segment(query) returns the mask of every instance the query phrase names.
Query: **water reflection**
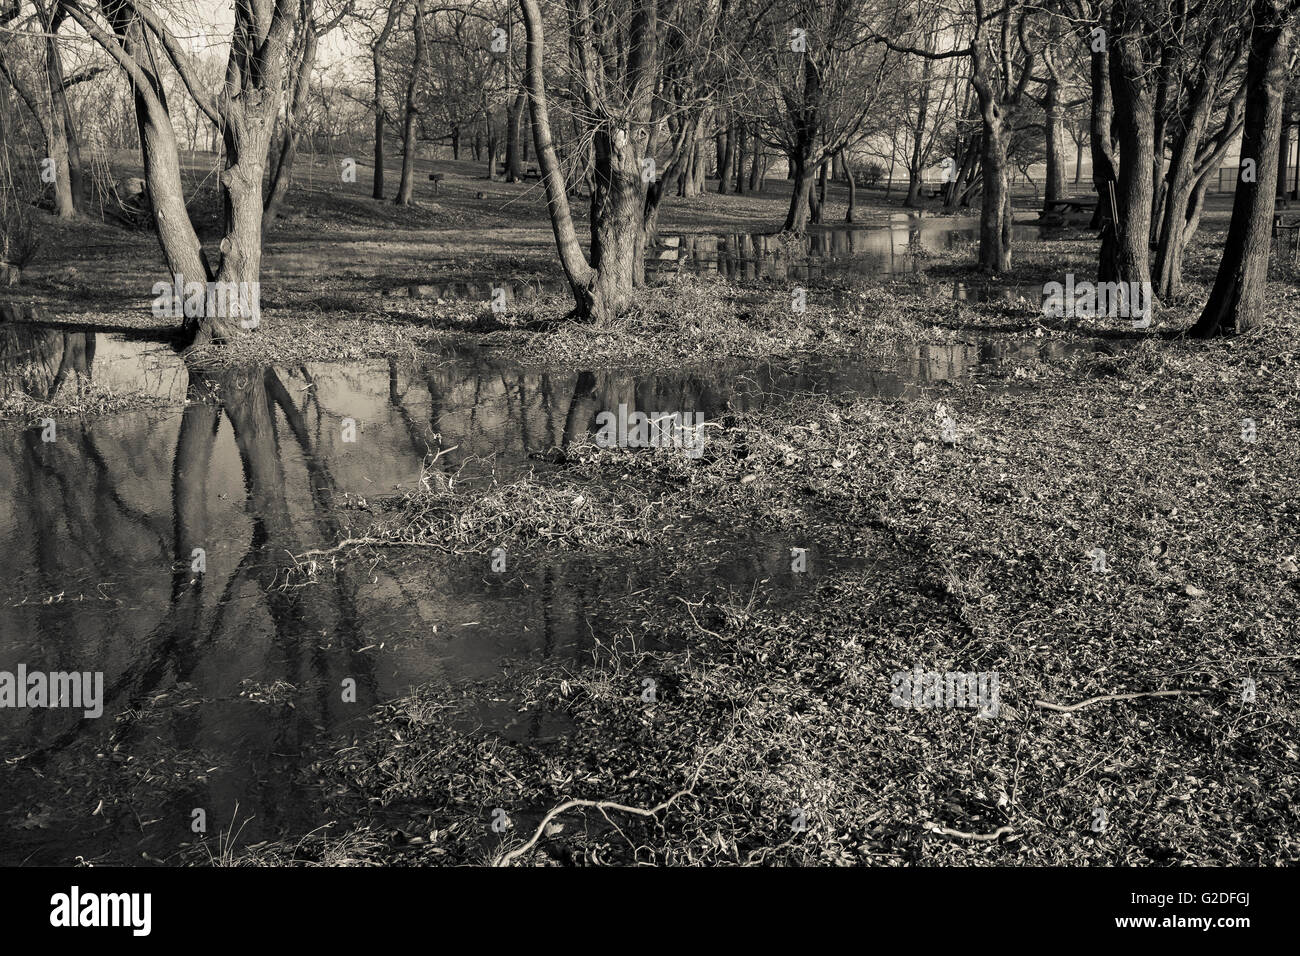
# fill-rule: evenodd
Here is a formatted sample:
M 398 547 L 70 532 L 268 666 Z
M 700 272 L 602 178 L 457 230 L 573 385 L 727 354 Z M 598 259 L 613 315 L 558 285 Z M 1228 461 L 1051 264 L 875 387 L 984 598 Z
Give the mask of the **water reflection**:
M 0 386 L 47 401 L 59 388 L 90 380 L 145 392 L 171 405 L 83 420 L 60 418 L 56 442 L 22 423 L 0 426 L 0 536 L 0 669 L 95 670 L 104 672 L 105 717 L 89 722 L 72 710 L 0 710 L 0 744 L 12 759 L 0 768 L 0 788 L 9 798 L 0 862 L 70 862 L 69 852 L 121 862 L 165 857 L 187 839 L 192 808 L 227 826 L 237 806 L 245 843 L 316 825 L 317 800 L 302 772 L 368 706 L 433 678 L 457 682 L 496 673 L 504 663 L 579 656 L 608 629 L 611 598 L 643 591 L 665 572 L 644 561 L 583 555 L 522 557 L 507 575 L 489 574 L 484 558 L 388 554 L 381 563 L 348 562 L 307 582 L 283 572 L 291 554 L 331 544 L 368 526 L 376 496 L 419 489 L 422 466 L 437 451 L 439 466 L 471 479 L 548 467 L 542 453 L 594 428 L 597 412 L 615 408 L 700 410 L 711 420 L 813 391 L 895 396 L 914 394 L 924 383 L 963 377 L 980 365 L 1039 354 L 1035 346 L 925 345 L 880 368 L 854 361 L 790 368 L 777 363 L 638 375 L 620 371 L 530 372 L 472 351 L 420 365 L 374 362 L 212 372 L 190 367 L 164 346 L 113 334 L 0 324 Z M 789 579 L 787 543 L 715 527 L 717 559 L 698 570 L 698 586 L 745 589 L 757 578 Z M 484 721 L 504 732 L 537 740 L 564 731 L 555 717 L 484 710 Z M 70 786 L 90 805 L 66 810 Z M 356 681 L 356 704 L 343 700 L 343 681 Z M 345 441 L 345 418 L 356 423 L 356 442 Z M 820 556 L 824 568 L 852 556 Z
M 860 286 L 886 276 L 923 272 L 927 257 L 940 252 L 950 252 L 978 241 L 978 224 L 971 220 L 929 219 L 918 216 L 896 216 L 885 226 L 832 227 L 814 230 L 799 238 L 775 234 L 728 233 L 724 234 L 662 233 L 646 261 L 648 280 L 663 280 L 680 275 L 717 275 L 732 281 L 818 282 L 831 281 L 838 285 Z M 546 293 L 568 291 L 561 278 L 519 280 L 500 278 L 409 285 L 404 294 L 414 297 L 490 302 L 496 289 L 502 289 L 508 306 L 526 303 Z M 1051 228 L 1023 223 L 1014 227 L 1015 239 L 1023 241 L 1054 235 Z
M 91 381 L 98 335 L 94 332 L 76 331 L 57 332 L 39 327 L 6 326 L 4 335 L 0 336 L 0 372 L 10 389 L 48 401 L 68 382 L 78 388 Z M 8 321 L 10 309 L 5 308 L 0 317 Z
M 978 227 L 969 223 L 955 224 L 953 220 L 934 220 L 921 217 L 901 217 L 882 227 L 832 228 L 812 232 L 797 238 L 779 235 L 734 234 L 720 235 L 689 234 L 664 236 L 648 269 L 659 278 L 671 274 L 717 274 L 731 280 L 817 281 L 828 280 L 850 284 L 898 274 L 922 271 L 928 255 L 950 251 L 978 240 Z M 1034 226 L 1016 226 L 1016 239 L 1040 238 L 1043 230 Z

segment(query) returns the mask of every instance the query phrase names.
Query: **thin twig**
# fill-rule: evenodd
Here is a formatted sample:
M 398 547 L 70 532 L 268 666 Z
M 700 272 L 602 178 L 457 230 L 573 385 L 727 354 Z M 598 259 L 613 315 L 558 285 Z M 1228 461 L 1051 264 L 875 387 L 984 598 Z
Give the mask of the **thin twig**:
M 1016 832 L 1014 827 L 1005 825 L 988 834 L 983 834 L 960 831 L 942 827 L 935 825 L 930 828 L 929 832 L 934 834 L 983 842 L 991 842 L 999 840 L 1004 834 L 1011 834 Z
M 293 556 L 299 558 L 330 555 L 352 546 L 384 546 L 407 547 L 422 547 L 446 550 L 446 546 L 440 542 L 427 542 L 366 537 L 362 538 L 348 538 L 329 548 L 323 549 L 312 549 Z
M 648 809 L 624 805 L 613 801 L 599 801 L 583 799 L 571 799 L 555 807 L 544 816 L 531 837 L 525 844 L 498 857 L 492 865 L 499 867 L 505 866 L 526 853 L 536 845 L 553 819 L 569 810 L 577 808 L 592 808 L 602 811 L 614 810 L 644 817 L 652 817 L 667 809 L 684 796 L 692 795 L 700 774 L 714 754 L 729 742 L 731 736 L 730 732 L 725 739 L 706 754 L 692 774 L 689 785 L 655 806 Z
M 1127 700 L 1148 697 L 1191 696 L 1201 696 L 1211 694 L 1214 690 L 1200 689 L 1173 689 L 1127 694 L 1116 694 L 1095 696 L 1070 705 L 1063 705 L 1041 700 L 1034 700 L 1035 705 L 1041 708 L 1058 712 L 1069 713 L 1098 702 L 1117 700 Z

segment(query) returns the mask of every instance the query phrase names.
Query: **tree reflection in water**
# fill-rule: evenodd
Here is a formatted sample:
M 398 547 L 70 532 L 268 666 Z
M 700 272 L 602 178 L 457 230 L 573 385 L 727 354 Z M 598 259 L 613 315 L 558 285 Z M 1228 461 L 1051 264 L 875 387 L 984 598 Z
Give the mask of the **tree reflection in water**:
M 0 452 L 0 484 L 11 492 L 0 530 L 12 543 L 0 552 L 0 667 L 104 671 L 106 716 L 95 722 L 63 709 L 8 712 L 0 734 L 13 762 L 0 766 L 0 784 L 22 816 L 2 859 L 67 863 L 60 851 L 100 846 L 107 859 L 169 854 L 188 839 L 191 809 L 207 807 L 210 822 L 257 814 L 240 839 L 267 838 L 284 828 L 316 825 L 319 800 L 304 787 L 303 769 L 368 707 L 425 680 L 457 680 L 498 672 L 502 661 L 584 655 L 613 598 L 655 586 L 654 569 L 592 555 L 531 555 L 504 575 L 489 574 L 481 557 L 386 554 L 321 567 L 315 577 L 286 573 L 294 554 L 332 544 L 371 523 L 370 500 L 389 492 L 418 490 L 422 465 L 432 457 L 446 477 L 514 476 L 546 465 L 538 456 L 591 430 L 598 412 L 614 408 L 699 410 L 710 420 L 812 391 L 888 396 L 913 394 L 917 383 L 960 376 L 988 355 L 975 345 L 921 347 L 884 368 L 853 360 L 819 369 L 769 365 L 636 375 L 621 371 L 533 372 L 470 353 L 411 367 L 392 362 L 207 371 L 116 336 L 0 323 L 0 387 L 47 401 L 55 390 L 92 380 L 140 380 L 185 406 L 60 421 L 57 442 L 41 442 L 40 429 L 5 427 Z M 756 546 L 720 549 L 716 564 L 699 569 L 701 586 L 739 587 L 783 568 L 784 548 Z M 534 740 L 558 731 L 551 717 L 507 711 L 484 716 L 484 724 Z M 67 840 L 22 828 L 33 807 L 51 807 Z M 106 800 L 102 814 L 66 805 L 77 794 Z M 358 444 L 343 443 L 340 425 L 349 416 L 362 424 Z M 342 702 L 343 679 L 357 681 L 357 704 Z M 196 548 L 206 555 L 206 573 L 193 571 Z

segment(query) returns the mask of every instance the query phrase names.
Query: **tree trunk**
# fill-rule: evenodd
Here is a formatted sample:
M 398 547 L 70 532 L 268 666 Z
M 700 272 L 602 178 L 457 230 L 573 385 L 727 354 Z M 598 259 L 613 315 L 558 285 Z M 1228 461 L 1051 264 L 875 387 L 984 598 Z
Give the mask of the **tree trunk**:
M 891 196 L 894 171 L 896 166 L 898 149 L 897 146 L 897 131 L 895 128 L 891 133 L 890 161 L 888 170 L 886 174 L 886 185 L 883 197 L 887 200 Z
M 908 174 L 908 188 L 906 196 L 903 203 L 904 207 L 915 208 L 921 204 L 921 191 L 923 187 L 923 181 L 918 170 L 915 170 L 909 163 Z
M 1117 163 L 1112 146 L 1113 103 L 1108 51 L 1092 51 L 1090 62 L 1091 107 L 1090 120 L 1090 148 L 1092 164 L 1092 176 L 1097 195 L 1097 204 L 1090 227 L 1101 230 L 1103 241 L 1114 228 L 1112 205 L 1115 199 L 1115 185 L 1118 175 Z
M 246 289 L 257 312 L 247 317 L 229 308 L 213 310 L 200 325 L 200 340 L 230 340 L 238 337 L 240 328 L 254 328 L 260 320 L 260 310 L 255 303 L 260 284 L 260 269 L 262 250 L 263 182 L 275 115 L 278 111 L 278 98 L 267 95 L 258 105 L 260 116 L 249 116 L 244 123 L 228 123 L 225 127 L 225 148 L 226 164 L 221 177 L 224 193 L 225 229 L 221 245 L 222 255 L 215 282 L 241 296 Z
M 374 91 L 373 107 L 375 116 L 374 149 L 374 171 L 372 191 L 372 198 L 382 201 L 385 197 L 384 151 L 383 141 L 386 113 L 383 102 L 383 54 L 393 28 L 405 7 L 407 0 L 389 0 L 384 27 L 372 46 L 373 87 Z
M 720 134 L 718 157 L 718 193 L 724 195 L 730 192 L 730 188 L 735 145 L 735 136 L 732 128 L 729 124 Z
M 1278 152 L 1288 58 L 1291 44 L 1291 28 L 1281 0 L 1254 0 L 1254 20 L 1247 71 L 1247 95 L 1240 155 L 1257 163 L 1253 182 L 1239 182 L 1235 191 L 1232 217 L 1216 281 L 1203 313 L 1189 333 L 1196 338 L 1247 332 L 1259 322 L 1266 287 L 1276 183 Z
M 1178 95 L 1176 88 L 1179 82 L 1172 65 L 1179 54 L 1169 45 L 1165 45 L 1161 50 L 1159 67 L 1156 74 L 1155 99 L 1152 115 L 1152 185 L 1149 245 L 1155 244 L 1159 238 L 1158 230 L 1163 219 L 1163 212 L 1167 189 L 1165 162 L 1166 140 L 1170 124 L 1170 116 Z
M 186 207 L 180 169 L 178 144 L 162 95 L 162 81 L 152 70 L 139 65 L 139 72 L 146 82 L 133 84 L 135 115 L 148 194 L 169 279 L 179 276 L 182 283 L 194 281 L 206 283 L 212 274 Z M 112 30 L 128 56 L 138 65 L 142 62 L 144 27 L 132 9 L 121 3 L 107 3 L 104 8 Z M 78 8 L 68 12 L 89 33 L 98 28 Z M 111 44 L 113 39 L 95 37 L 102 45 Z M 194 324 L 186 321 L 185 326 L 193 330 Z
M 402 164 L 399 181 L 399 188 L 394 198 L 394 204 L 398 206 L 409 206 L 413 203 L 414 185 L 414 165 L 417 149 L 418 112 L 409 101 L 404 109 Z
M 744 163 L 747 154 L 748 142 L 748 128 L 743 122 L 737 125 L 734 164 L 735 188 L 736 194 L 742 194 L 746 191 Z
M 374 169 L 372 191 L 372 198 L 383 200 L 385 191 L 384 156 L 384 144 L 383 140 L 385 115 L 381 105 L 377 110 L 375 117 L 373 164 Z
M 984 130 L 981 165 L 984 184 L 981 212 L 980 239 L 980 268 L 991 273 L 1002 273 L 1011 269 L 1012 221 L 1011 198 L 1007 175 L 1008 167 L 1006 133 L 1000 120 Z
M 1146 74 L 1148 66 L 1139 49 L 1139 37 L 1132 35 L 1120 35 L 1112 38 L 1110 70 L 1114 93 L 1113 122 L 1118 131 L 1121 163 L 1115 199 L 1119 219 L 1114 229 L 1104 234 L 1099 257 L 1098 281 L 1150 283 L 1149 252 L 1150 222 L 1153 198 L 1154 142 L 1153 97 Z
M 61 219 L 74 219 L 79 211 L 80 161 L 75 136 L 69 136 L 71 113 L 64 88 L 64 80 L 58 41 L 58 30 L 63 18 L 61 13 L 46 11 L 43 5 L 38 3 L 37 7 L 45 33 L 45 59 L 47 83 L 50 92 L 49 133 L 48 139 L 49 157 L 53 162 L 55 174 L 54 189 L 54 212 Z
M 1202 55 L 1203 69 L 1194 87 L 1189 91 L 1186 118 L 1174 132 L 1166 189 L 1157 231 L 1157 248 L 1154 279 L 1156 295 L 1162 299 L 1172 299 L 1181 292 L 1183 255 L 1200 210 L 1199 201 L 1193 214 L 1191 207 L 1194 189 L 1210 170 L 1201 149 L 1213 112 L 1219 84 L 1215 80 L 1223 56 L 1222 37 L 1216 35 Z M 1235 127 L 1244 103 L 1245 90 L 1243 86 L 1229 106 L 1219 138 L 1219 146 L 1211 151 L 1213 156 L 1223 148 Z
M 845 219 L 846 224 L 855 222 L 856 204 L 856 184 L 853 171 L 846 152 L 840 152 L 841 165 L 846 177 L 848 192 L 848 207 Z
M 1284 207 L 1288 206 L 1291 196 L 1288 186 L 1288 169 L 1290 154 L 1290 134 L 1291 124 L 1290 119 L 1289 100 L 1286 95 L 1289 91 L 1289 83 L 1287 88 L 1284 92 L 1284 99 L 1282 109 L 1282 117 L 1280 126 L 1276 194 L 1277 200 L 1281 202 Z
M 394 201 L 397 206 L 409 206 L 413 203 L 414 185 L 414 166 L 418 148 L 417 139 L 420 110 L 418 99 L 418 86 L 425 55 L 426 38 L 423 0 L 415 0 L 414 27 L 415 53 L 407 85 L 404 116 L 403 139 L 403 159 L 399 189 Z
M 762 173 L 763 149 L 763 142 L 756 129 L 752 138 L 752 156 L 749 177 L 749 191 L 754 192 L 760 191 L 763 179 Z
M 298 120 L 306 109 L 310 83 L 310 75 L 314 65 L 318 40 L 311 17 L 312 6 L 310 2 L 304 5 L 303 42 L 287 110 L 284 117 L 280 149 L 271 177 L 271 184 L 264 206 L 262 232 L 269 232 L 278 216 L 290 185 L 299 137 Z
M 496 134 L 492 123 L 490 110 L 485 107 L 486 147 L 486 177 L 490 182 L 496 180 L 496 166 L 498 150 L 498 144 Z
M 591 217 L 591 265 L 597 274 L 595 289 L 597 296 L 611 317 L 624 311 L 638 282 L 636 271 L 638 242 L 642 228 L 645 193 L 641 175 L 640 157 L 634 147 L 630 130 L 618 126 L 612 132 L 598 131 L 594 137 L 595 159 Z
M 520 130 L 521 120 L 526 100 L 523 93 L 516 95 L 509 108 L 507 124 L 506 159 L 506 181 L 512 183 L 520 182 L 523 177 Z
M 979 171 L 983 150 L 984 133 L 978 132 L 969 139 L 964 148 L 959 145 L 957 150 L 960 161 L 955 179 L 949 186 L 945 195 L 944 208 L 949 211 L 956 209 L 959 205 L 968 206 L 974 190 Z
M 563 172 L 553 146 L 543 69 L 544 47 L 543 19 L 537 0 L 520 0 L 526 31 L 526 56 L 525 83 L 531 114 L 535 150 L 547 198 L 548 211 L 562 265 L 575 299 L 577 314 L 582 317 L 605 317 L 604 306 L 594 294 L 595 271 L 583 255 L 572 219 Z
M 824 158 L 819 166 L 817 181 L 817 189 L 815 202 L 811 205 L 812 221 L 816 224 L 822 224 L 824 220 L 824 215 L 826 200 L 829 158 Z
M 815 170 L 809 167 L 803 156 L 795 156 L 790 159 L 791 168 L 794 174 L 794 182 L 789 209 L 783 227 L 784 231 L 800 235 L 805 231 L 809 220 L 812 188 L 814 181 Z
M 923 149 L 924 133 L 928 115 L 932 61 L 926 57 L 922 62 L 921 85 L 916 123 L 912 130 L 912 147 L 908 163 L 908 192 L 903 205 L 911 209 L 920 205 L 921 193 L 924 178 Z
M 987 54 L 978 48 L 972 56 L 972 84 L 976 91 L 981 120 L 981 153 L 980 160 L 983 182 L 983 192 L 981 212 L 979 264 L 982 271 L 995 274 L 1008 271 L 1011 265 L 1011 202 L 1008 181 L 1008 145 L 1009 133 L 1004 105 L 989 79 L 990 66 L 985 61 Z
M 1044 209 L 1048 208 L 1046 203 L 1063 199 L 1065 192 L 1065 152 L 1063 114 L 1060 98 L 1059 83 L 1053 78 L 1047 82 L 1044 104 L 1046 137 L 1046 176 L 1044 190 Z

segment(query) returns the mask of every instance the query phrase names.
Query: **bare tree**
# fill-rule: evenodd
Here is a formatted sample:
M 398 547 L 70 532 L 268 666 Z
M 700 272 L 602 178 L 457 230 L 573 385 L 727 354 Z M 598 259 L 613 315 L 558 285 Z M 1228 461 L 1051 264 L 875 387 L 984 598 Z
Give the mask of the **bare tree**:
M 785 153 L 794 177 L 791 198 L 783 229 L 798 235 L 806 228 L 814 207 L 813 185 L 823 165 L 859 136 L 869 116 L 880 113 L 900 58 L 869 43 L 873 35 L 870 20 L 879 16 L 881 8 L 874 0 L 800 0 L 780 6 L 764 5 L 755 14 L 758 35 L 747 51 L 743 46 L 734 60 L 744 65 L 748 87 L 753 90 L 751 111 L 760 136 L 771 146 Z
M 1011 142 L 1011 120 L 1023 101 L 1041 51 L 1031 37 L 1030 20 L 1038 9 L 1020 0 L 1009 0 L 990 12 L 984 0 L 960 0 L 955 8 L 939 2 L 923 11 L 924 23 L 943 17 L 943 34 L 951 38 L 952 47 L 938 52 L 915 46 L 915 29 L 899 31 L 897 39 L 877 32 L 873 38 L 889 48 L 930 59 L 969 58 L 972 84 L 978 100 L 981 127 L 979 143 L 983 187 L 980 229 L 979 263 L 984 272 L 1006 272 L 1011 266 L 1012 224 L 1008 155 Z M 963 41 L 967 31 L 970 37 L 969 44 Z
M 32 0 L 33 12 L 27 21 L 34 29 L 30 35 L 35 50 L 33 75 L 26 75 L 21 62 L 20 38 L 23 31 L 0 33 L 0 73 L 14 89 L 28 108 L 41 131 L 44 142 L 44 160 L 49 163 L 48 172 L 52 179 L 55 215 L 63 219 L 72 219 L 83 208 L 84 194 L 80 146 L 66 92 L 75 85 L 93 78 L 103 71 L 103 67 L 93 67 L 64 75 L 60 29 L 67 19 L 57 0 Z M 12 0 L 0 8 L 0 27 L 17 22 L 22 12 L 21 0 Z
M 574 104 L 573 118 L 581 141 L 590 144 L 592 180 L 590 260 L 579 245 L 567 196 L 565 174 L 555 149 L 544 65 L 546 53 L 543 15 L 538 0 L 520 0 L 526 31 L 525 83 L 531 108 L 535 146 L 561 262 L 575 297 L 577 315 L 604 318 L 616 316 L 628 305 L 633 288 L 643 281 L 645 250 L 654 233 L 660 202 L 676 183 L 690 157 L 699 129 L 698 117 L 706 98 L 700 91 L 707 80 L 725 0 L 709 0 L 701 7 L 678 0 L 635 0 L 621 10 L 596 10 L 589 0 L 570 0 L 565 11 L 565 48 Z M 659 134 L 668 128 L 667 155 L 657 155 Z
M 203 86 L 195 61 L 153 8 L 140 0 L 104 0 L 95 12 L 76 0 L 63 0 L 63 8 L 109 55 L 127 77 L 133 91 L 147 186 L 154 220 L 169 273 L 180 285 L 220 283 L 219 289 L 241 290 L 242 295 L 203 296 L 206 306 L 184 320 L 197 342 L 234 337 L 257 324 L 244 307 L 251 288 L 253 312 L 259 312 L 255 290 L 259 289 L 262 246 L 263 184 L 271 139 L 283 101 L 288 62 L 288 46 L 300 14 L 299 0 L 255 0 L 237 5 L 224 84 L 220 94 Z M 176 135 L 158 64 L 160 57 L 174 68 L 195 104 L 222 132 L 225 152 L 220 182 L 225 224 L 215 267 L 211 266 L 186 208 Z
M 272 227 L 281 209 L 290 184 L 300 136 L 300 126 L 309 99 L 311 74 L 315 64 L 319 40 L 334 30 L 353 10 L 353 0 L 348 0 L 332 18 L 318 22 L 314 15 L 315 0 L 301 0 L 301 15 L 290 57 L 293 66 L 292 83 L 281 122 L 280 138 L 263 211 L 263 232 L 268 232 Z
M 374 97 L 373 101 L 374 119 L 373 181 L 372 198 L 381 200 L 385 198 L 384 167 L 384 133 L 387 114 L 383 96 L 384 65 L 383 56 L 394 27 L 407 6 L 407 0 L 387 0 L 384 25 L 371 44 L 371 54 Z
M 1294 18 L 1300 7 L 1300 0 L 1254 0 L 1247 68 L 1245 114 L 1240 153 L 1243 169 L 1234 197 L 1233 212 L 1219 270 L 1208 302 L 1189 334 L 1200 337 L 1249 332 L 1260 320 L 1265 292 L 1275 200 L 1280 133 Z
M 419 85 L 426 58 L 426 38 L 425 9 L 423 0 L 416 0 L 413 16 L 413 29 L 415 41 L 414 58 L 410 68 L 406 94 L 403 127 L 403 159 L 399 189 L 394 201 L 398 206 L 410 206 L 413 200 L 414 184 L 414 164 L 417 150 L 418 120 L 421 110 L 419 95 Z

